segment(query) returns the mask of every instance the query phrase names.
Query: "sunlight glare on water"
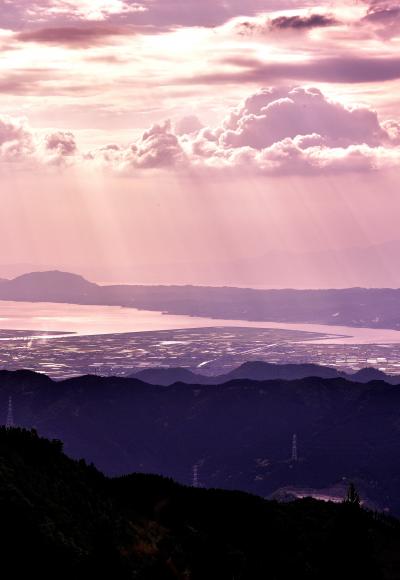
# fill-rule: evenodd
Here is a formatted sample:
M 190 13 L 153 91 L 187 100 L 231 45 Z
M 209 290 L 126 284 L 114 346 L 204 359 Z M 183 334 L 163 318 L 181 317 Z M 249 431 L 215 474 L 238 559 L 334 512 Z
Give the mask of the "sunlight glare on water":
M 164 314 L 158 311 L 147 311 L 115 306 L 81 305 L 58 303 L 41 303 L 0 301 L 0 329 L 5 330 L 48 331 L 60 334 L 73 332 L 78 335 L 96 335 L 183 329 L 215 327 L 269 328 L 318 333 L 328 336 L 321 338 L 310 337 L 313 343 L 336 344 L 386 344 L 400 343 L 400 331 L 387 329 L 358 328 L 317 324 L 246 321 L 204 318 L 182 315 Z

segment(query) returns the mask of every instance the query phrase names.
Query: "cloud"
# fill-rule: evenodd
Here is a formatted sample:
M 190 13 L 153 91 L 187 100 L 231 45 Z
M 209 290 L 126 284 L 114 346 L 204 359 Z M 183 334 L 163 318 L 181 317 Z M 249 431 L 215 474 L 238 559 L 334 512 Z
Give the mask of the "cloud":
M 189 135 L 193 133 L 197 133 L 201 129 L 203 128 L 203 125 L 199 119 L 196 115 L 189 115 L 180 119 L 175 123 L 174 130 L 177 135 Z
M 243 176 L 252 173 L 260 176 L 315 175 L 332 172 L 357 172 L 376 171 L 400 166 L 400 122 L 396 120 L 380 121 L 376 113 L 366 107 L 349 107 L 328 98 L 317 88 L 296 87 L 291 89 L 279 87 L 259 90 L 234 109 L 215 127 L 203 127 L 195 117 L 185 118 L 173 128 L 170 121 L 154 125 L 128 146 L 112 144 L 84 153 L 79 150 L 74 135 L 67 131 L 53 131 L 44 136 L 38 136 L 22 121 L 3 118 L 0 124 L 0 151 L 2 160 L 27 160 L 43 166 L 71 166 L 102 169 L 107 172 L 131 176 L 139 172 L 156 171 L 172 171 L 184 174 L 196 172 L 212 172 L 221 175 Z
M 352 145 L 346 148 L 342 147 L 329 148 L 324 145 L 319 135 L 312 136 L 318 144 L 304 148 L 304 140 L 296 138 L 286 138 L 266 148 L 259 150 L 249 147 L 245 147 L 215 151 L 212 156 L 206 159 L 205 166 L 220 172 L 225 172 L 235 175 L 247 175 L 252 174 L 262 176 L 276 176 L 303 175 L 313 176 L 328 173 L 361 172 L 374 171 L 398 166 L 400 158 L 400 149 L 372 148 L 366 145 Z
M 42 135 L 35 132 L 29 125 L 26 119 L 22 119 L 5 116 L 0 116 L 0 163 L 8 163 L 19 164 L 24 167 L 35 168 L 45 165 L 62 165 L 67 158 L 75 158 L 74 161 L 79 161 L 79 154 L 74 135 L 70 132 L 64 131 L 55 131 Z
M 395 121 L 380 123 L 376 113 L 364 107 L 348 107 L 327 98 L 317 88 L 299 88 L 290 89 L 263 89 L 252 95 L 239 107 L 233 110 L 220 126 L 214 129 L 202 129 L 190 144 L 195 164 L 200 158 L 206 167 L 217 169 L 253 171 L 257 173 L 269 175 L 312 174 L 323 172 L 376 170 L 397 165 L 400 159 L 399 141 L 400 124 Z
M 34 147 L 32 135 L 28 127 L 25 119 L 18 119 L 5 116 L 0 116 L 0 160 L 9 162 L 22 160 L 33 153 Z
M 390 57 L 360 56 L 350 53 L 346 53 L 340 56 L 330 57 L 315 57 L 295 62 L 263 62 L 255 58 L 238 56 L 224 58 L 221 62 L 224 66 L 224 71 L 201 74 L 192 77 L 180 78 L 175 79 L 175 84 L 222 85 L 245 83 L 263 85 L 275 84 L 279 81 L 304 83 L 309 82 L 358 83 L 380 82 L 400 79 L 400 57 Z M 229 66 L 232 70 L 228 70 Z
M 274 18 L 269 21 L 270 27 L 273 30 L 284 30 L 288 29 L 301 30 L 305 30 L 323 27 L 333 26 L 338 24 L 338 20 L 331 15 L 314 13 L 316 14 L 305 15 L 281 16 Z
M 157 31 L 168 30 L 176 27 L 189 26 L 216 27 L 236 16 L 252 16 L 261 12 L 289 9 L 296 5 L 295 0 L 247 0 L 245 4 L 242 0 L 142 0 L 138 2 L 131 0 L 37 0 L 33 3 L 29 0 L 10 0 L 6 13 L 0 14 L 0 24 L 15 30 L 20 30 L 25 27 L 27 22 L 34 23 L 40 22 L 44 26 L 55 21 L 64 26 L 65 20 L 122 22 L 142 27 L 145 32 L 147 27 L 154 27 Z
M 400 8 L 397 2 L 384 2 L 378 1 L 376 2 L 368 2 L 369 8 L 366 16 L 363 18 L 362 23 L 372 26 L 377 36 L 385 39 L 389 39 L 399 34 L 400 28 Z
M 22 42 L 32 42 L 44 44 L 61 45 L 74 48 L 85 48 L 98 45 L 104 45 L 105 40 L 120 36 L 132 35 L 135 32 L 128 27 L 107 26 L 98 24 L 96 25 L 81 27 L 63 27 L 43 28 L 21 32 L 15 35 L 16 40 Z
M 167 121 L 162 124 L 156 124 L 146 131 L 139 140 L 133 143 L 127 148 L 122 148 L 117 145 L 112 144 L 98 150 L 93 151 L 86 155 L 86 160 L 95 162 L 106 167 L 112 168 L 121 173 L 128 173 L 133 169 L 169 169 L 177 167 L 181 167 L 186 164 L 186 157 L 182 146 L 177 135 L 173 133 L 171 121 Z
M 328 146 L 347 146 L 353 144 L 366 144 L 374 147 L 386 140 L 388 135 L 379 123 L 376 113 L 365 108 L 349 109 L 340 104 L 329 100 L 317 89 L 296 88 L 290 91 L 286 89 L 262 90 L 246 100 L 242 107 L 231 114 L 224 124 L 224 129 L 220 136 L 220 140 L 227 147 L 249 146 L 256 149 L 262 149 L 285 139 L 314 134 L 320 135 L 322 142 Z
M 382 123 L 383 128 L 389 136 L 391 143 L 395 143 L 400 145 L 400 122 L 395 120 L 387 120 Z
M 112 16 L 146 11 L 146 9 L 142 4 L 129 2 L 125 0 L 49 0 L 46 2 L 35 2 L 26 8 L 26 12 L 29 18 L 46 18 L 54 16 L 58 17 L 63 16 L 69 19 L 92 21 L 103 21 L 108 19 Z
M 347 107 L 324 96 L 319 89 L 298 87 L 293 89 L 276 88 L 260 90 L 252 95 L 236 108 L 216 127 L 203 127 L 191 132 L 187 131 L 177 134 L 169 122 L 161 125 L 155 125 L 136 142 L 126 149 L 114 145 L 92 153 L 89 160 L 128 175 L 134 169 L 164 169 L 185 172 L 204 171 L 238 175 L 251 173 L 273 176 L 293 174 L 314 175 L 323 172 L 367 171 L 378 170 L 396 166 L 400 160 L 400 123 L 394 120 L 381 123 L 375 112 L 365 107 Z
M 336 18 L 330 14 L 325 14 L 315 13 L 313 14 L 300 14 L 287 16 L 283 15 L 272 18 L 258 17 L 235 23 L 234 27 L 234 31 L 241 36 L 250 36 L 257 35 L 262 36 L 285 32 L 305 32 L 317 28 L 323 28 L 340 24 Z
M 397 2 L 392 0 L 362 0 L 364 4 L 368 6 L 368 13 L 372 14 L 377 12 L 381 12 L 385 10 L 390 10 L 395 7 L 397 6 Z
M 58 131 L 46 135 L 45 140 L 46 146 L 46 150 L 50 152 L 55 154 L 60 157 L 67 157 L 76 153 L 78 149 L 76 145 L 75 137 L 72 132 L 66 131 Z
M 146 168 L 169 167 L 183 163 L 184 158 L 184 154 L 178 138 L 172 131 L 171 121 L 166 121 L 163 125 L 156 124 L 143 134 L 142 138 L 138 143 L 131 146 L 132 156 L 132 162 L 134 166 Z

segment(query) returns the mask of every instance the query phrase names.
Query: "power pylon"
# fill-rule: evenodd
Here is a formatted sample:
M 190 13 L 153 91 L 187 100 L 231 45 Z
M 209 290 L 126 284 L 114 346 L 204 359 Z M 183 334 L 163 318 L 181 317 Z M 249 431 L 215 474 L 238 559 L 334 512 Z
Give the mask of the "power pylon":
M 10 396 L 9 395 L 8 406 L 7 416 L 6 423 L 6 428 L 13 428 L 14 426 L 13 407 L 12 401 L 12 397 Z
M 292 453 L 291 458 L 292 462 L 297 462 L 298 460 L 297 440 L 297 435 L 295 434 L 293 434 L 292 443 Z
M 193 466 L 192 479 L 192 487 L 198 488 L 199 486 L 200 488 L 198 473 L 198 464 L 196 464 Z

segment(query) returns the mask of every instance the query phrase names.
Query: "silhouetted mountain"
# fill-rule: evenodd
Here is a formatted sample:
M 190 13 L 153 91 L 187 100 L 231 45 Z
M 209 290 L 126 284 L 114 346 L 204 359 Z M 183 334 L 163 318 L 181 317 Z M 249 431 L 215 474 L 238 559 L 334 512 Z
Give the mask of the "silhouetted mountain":
M 218 377 L 220 384 L 229 380 L 241 379 L 258 380 L 271 380 L 280 379 L 287 380 L 300 379 L 309 377 L 332 378 L 338 378 L 339 374 L 336 370 L 331 368 L 313 364 L 273 364 L 262 361 L 251 361 L 243 364 L 227 374 Z
M 12 280 L 5 281 L 1 286 L 1 298 L 9 300 L 44 301 L 70 302 L 91 300 L 96 294 L 99 288 L 96 284 L 89 282 L 82 277 L 78 275 L 57 271 L 52 271 L 48 272 L 39 272 L 24 274 Z
M 312 364 L 274 364 L 261 361 L 249 361 L 226 374 L 211 377 L 194 373 L 184 368 L 157 368 L 145 369 L 129 376 L 154 385 L 170 386 L 178 382 L 189 384 L 214 385 L 223 384 L 231 380 L 242 379 L 261 381 L 282 379 L 287 380 L 301 379 L 311 377 L 316 377 L 330 379 L 342 377 L 354 382 L 365 383 L 375 380 L 381 380 L 393 384 L 400 384 L 400 377 L 391 376 L 373 368 L 366 368 L 352 374 L 348 374 L 329 367 Z
M 392 384 L 400 384 L 400 377 L 391 376 L 387 375 L 383 372 L 375 368 L 371 367 L 367 367 L 362 369 L 351 375 L 351 380 L 362 383 L 367 383 L 373 381 L 384 381 L 389 382 Z
M 157 473 L 175 478 L 183 483 L 191 483 L 193 466 L 198 464 L 199 480 L 207 486 L 242 490 L 266 496 L 285 486 L 316 488 L 326 488 L 346 478 L 360 481 L 371 503 L 400 513 L 400 465 L 398 461 L 400 454 L 400 389 L 383 382 L 357 383 L 341 379 L 310 378 L 292 381 L 252 381 L 239 379 L 219 386 L 176 384 L 170 387 L 153 386 L 133 379 L 88 376 L 55 382 L 44 376 L 28 372 L 0 371 L 0 407 L 5 418 L 9 395 L 13 396 L 15 421 L 21 426 L 37 428 L 42 435 L 63 439 L 67 453 L 74 457 L 84 457 L 109 474 L 121 474 L 133 471 Z M 290 462 L 293 433 L 298 437 L 299 462 Z
M 196 579 L 220 580 L 270 578 L 281 580 L 295 578 L 300 580 L 350 578 L 369 580 L 393 580 L 399 577 L 400 524 L 396 519 L 373 515 L 355 505 L 326 503 L 309 499 L 282 504 L 242 493 L 189 488 L 157 476 L 133 475 L 111 480 L 83 461 L 74 461 L 63 455 L 61 441 L 39 439 L 35 432 L 0 428 L 0 471 L 1 549 L 3 570 L 10 570 L 14 578 L 73 579 L 101 578 L 151 580 Z
M 312 323 L 396 329 L 400 328 L 400 290 L 388 289 L 372 289 L 354 288 L 334 290 L 258 290 L 245 288 L 178 286 L 131 286 L 127 285 L 101 286 L 89 282 L 80 276 L 55 271 L 53 272 L 38 272 L 24 275 L 0 285 L 0 299 L 7 300 L 48 301 L 87 304 L 116 305 L 185 315 L 239 320 Z
M 135 378 L 152 385 L 169 386 L 179 382 L 187 384 L 217 384 L 214 379 L 203 375 L 196 374 L 185 368 L 165 368 L 161 367 L 159 368 L 150 368 L 139 371 L 130 375 L 130 378 Z
M 17 263 L 0 263 L 0 277 L 3 279 L 9 280 L 21 275 L 33 272 L 46 271 L 53 271 L 59 269 L 52 265 L 46 264 L 29 263 L 23 262 Z M 75 268 L 68 268 L 67 271 L 75 271 Z

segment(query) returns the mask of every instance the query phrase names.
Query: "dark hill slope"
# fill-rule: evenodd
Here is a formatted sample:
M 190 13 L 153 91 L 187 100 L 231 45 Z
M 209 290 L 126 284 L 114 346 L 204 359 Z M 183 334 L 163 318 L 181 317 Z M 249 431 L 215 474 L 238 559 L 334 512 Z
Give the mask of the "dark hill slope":
M 91 461 L 108 474 L 117 475 L 134 471 L 164 474 L 185 483 L 191 483 L 193 466 L 198 465 L 200 481 L 207 486 L 243 490 L 267 496 L 283 486 L 323 488 L 349 478 L 362 482 L 368 497 L 380 507 L 387 507 L 400 514 L 400 388 L 381 382 L 373 382 L 363 385 L 340 379 L 325 379 L 315 378 L 292 381 L 253 381 L 239 380 L 216 386 L 186 385 L 178 383 L 170 387 L 153 386 L 131 379 L 88 376 L 57 382 L 33 373 L 0 371 L 0 405 L 5 420 L 9 395 L 13 396 L 14 413 L 17 424 L 27 427 L 35 426 L 42 435 L 63 440 L 68 454 Z M 293 433 L 298 437 L 299 461 L 293 464 L 290 460 Z
M 184 383 L 188 385 L 195 384 L 218 384 L 218 377 L 209 377 L 195 373 L 187 369 L 178 367 L 174 368 L 158 367 L 160 368 L 152 368 L 144 369 L 130 375 L 130 378 L 137 379 L 152 385 L 170 386 L 178 382 Z
M 374 516 L 354 506 L 329 504 L 308 500 L 285 504 L 270 502 L 243 493 L 187 488 L 156 476 L 134 475 L 112 480 L 106 478 L 82 461 L 72 461 L 62 454 L 60 442 L 40 439 L 32 432 L 1 429 L 0 434 L 0 521 L 2 570 L 11 570 L 14 578 L 71 579 L 103 578 L 149 580 L 185 579 L 190 580 L 254 580 L 262 578 L 312 580 L 320 579 L 359 578 L 366 580 L 392 580 L 399 577 L 400 526 L 397 520 Z

